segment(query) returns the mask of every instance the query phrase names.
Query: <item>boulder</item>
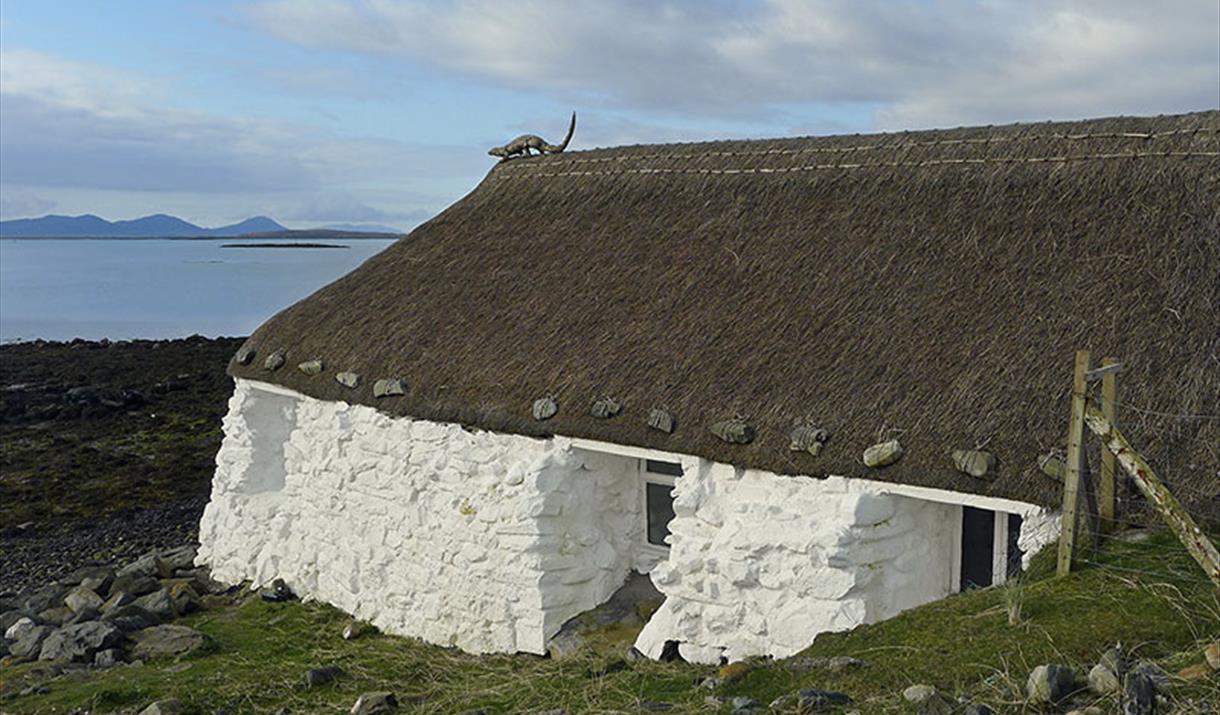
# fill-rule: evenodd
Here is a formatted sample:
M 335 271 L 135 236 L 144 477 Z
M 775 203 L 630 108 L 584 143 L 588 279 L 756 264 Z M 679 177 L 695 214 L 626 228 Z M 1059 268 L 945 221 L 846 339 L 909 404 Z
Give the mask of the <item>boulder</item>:
M 92 662 L 97 651 L 116 647 L 123 640 L 123 633 L 112 624 L 98 621 L 84 623 L 66 626 L 51 633 L 42 643 L 39 659 L 60 662 L 72 661 L 81 662 Z
M 63 596 L 69 591 L 68 587 L 53 584 L 37 590 L 27 595 L 22 605 L 24 610 L 37 613 L 63 605 Z
M 905 688 L 902 694 L 904 699 L 915 704 L 921 704 L 937 693 L 936 687 L 924 684 L 915 684 Z
M 350 715 L 380 715 L 396 711 L 398 707 L 397 700 L 393 692 L 368 692 L 361 694 L 350 710 Z
M 15 608 L 0 614 L 0 633 L 6 633 L 9 628 L 18 621 L 24 618 L 30 618 L 32 621 L 35 613 Z
M 109 597 L 103 604 L 100 609 L 104 616 L 118 608 L 134 603 L 136 597 L 124 591 L 118 591 Z
M 168 588 L 162 588 L 154 592 L 137 598 L 134 604 L 144 609 L 163 621 L 173 619 L 176 613 Z
M 140 711 L 138 715 L 177 715 L 181 712 L 183 707 L 181 702 L 178 699 L 173 698 L 154 702 Z
M 853 702 L 851 697 L 844 693 L 833 691 L 817 689 L 803 689 L 798 692 L 798 704 L 800 712 L 817 712 L 847 705 Z
M 78 614 L 86 609 L 99 610 L 105 601 L 93 591 L 82 586 L 78 586 L 69 592 L 64 599 L 65 604 L 74 614 Z
M 1070 667 L 1058 664 L 1038 665 L 1030 674 L 1026 686 L 1026 694 L 1029 701 L 1036 704 L 1057 704 L 1069 696 L 1075 690 L 1075 673 Z
M 102 620 L 111 623 L 122 631 L 128 633 L 141 630 L 158 624 L 160 620 L 156 615 L 136 604 L 132 603 L 112 610 L 103 615 Z
M 124 592 L 134 597 L 141 596 L 156 591 L 160 586 L 158 579 L 152 576 L 143 574 L 128 574 L 117 576 L 112 583 L 108 595 L 113 596 L 120 592 Z
M 202 633 L 188 627 L 174 624 L 167 624 L 154 626 L 133 632 L 129 636 L 134 643 L 130 650 L 131 655 L 136 658 L 145 659 L 161 657 L 172 657 L 188 654 L 203 645 L 206 639 Z
M 108 668 L 117 666 L 123 662 L 123 656 L 122 651 L 116 648 L 100 650 L 94 655 L 93 666 L 99 668 Z
M 79 583 L 79 587 L 87 589 L 97 594 L 101 594 L 108 593 L 111 585 L 115 577 L 115 570 L 109 567 L 92 567 L 85 570 Z
M 21 638 L 11 643 L 9 649 L 11 656 L 20 661 L 36 659 L 40 652 L 42 644 L 54 630 L 51 626 L 38 625 L 24 633 Z
M 333 665 L 310 669 L 305 675 L 306 687 L 314 687 L 331 682 L 343 674 L 342 670 L 339 666 Z
M 956 469 L 961 472 L 975 478 L 984 478 L 995 469 L 996 463 L 995 456 L 990 452 L 974 449 L 967 450 L 955 450 L 950 454 Z
M 1121 685 L 1117 675 L 1106 665 L 1099 663 L 1092 668 L 1089 672 L 1087 678 L 1090 689 L 1095 693 L 1101 695 L 1105 695 L 1119 692 Z
M 27 617 L 21 617 L 11 625 L 4 631 L 4 639 L 8 641 L 17 641 L 39 625 L 31 618 Z
M 273 580 L 271 585 L 260 590 L 260 596 L 263 601 L 272 602 L 278 602 L 294 600 L 297 598 L 295 594 L 287 585 L 283 579 L 278 578 Z
M 38 615 L 38 620 L 43 623 L 57 627 L 67 624 L 76 614 L 66 606 L 58 606 L 41 611 Z
M 182 570 L 193 568 L 198 548 L 196 545 L 184 545 L 161 552 L 159 556 L 161 564 L 167 568 L 172 574 Z
M 737 696 L 730 699 L 731 711 L 731 715 L 750 715 L 755 712 L 761 707 L 761 703 L 756 699 L 746 696 Z
M 1147 674 L 1138 670 L 1134 670 L 1126 674 L 1123 685 L 1122 704 L 1124 715 L 1154 715 L 1156 706 L 1156 686 L 1152 678 Z
M 147 576 L 155 578 L 169 578 L 172 574 L 172 569 L 161 558 L 159 552 L 150 552 L 140 556 L 137 560 L 122 567 L 116 572 L 116 578 L 121 578 L 125 576 Z
M 99 620 L 101 617 L 101 612 L 96 608 L 89 606 L 85 606 L 75 613 L 76 614 L 63 625 L 67 625 Z
M 954 715 L 957 704 L 940 692 L 936 692 L 919 704 L 918 715 Z

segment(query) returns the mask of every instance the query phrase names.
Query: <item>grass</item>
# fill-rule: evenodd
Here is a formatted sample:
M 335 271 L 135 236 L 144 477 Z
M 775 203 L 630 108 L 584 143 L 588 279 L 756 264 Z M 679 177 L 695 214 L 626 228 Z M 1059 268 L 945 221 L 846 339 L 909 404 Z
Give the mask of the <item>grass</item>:
M 474 656 L 404 638 L 374 634 L 346 642 L 339 636 L 348 619 L 335 609 L 317 604 L 252 602 L 199 613 L 185 622 L 210 636 L 210 646 L 180 663 L 162 662 L 49 681 L 50 694 L 12 699 L 0 705 L 5 713 L 54 713 L 85 706 L 105 713 L 172 696 L 184 700 L 190 713 L 247 712 L 336 713 L 348 708 L 363 690 L 392 689 L 408 713 L 458 713 L 479 709 L 492 713 L 519 713 L 562 707 L 575 714 L 639 712 L 643 701 L 671 702 L 675 713 L 719 712 L 704 701 L 711 691 L 692 686 L 697 677 L 714 673 L 714 668 L 678 663 L 633 662 L 624 670 L 598 678 L 589 673 L 621 655 L 630 637 L 603 639 L 598 647 L 565 659 L 550 660 L 531 656 Z M 1083 675 L 1107 647 L 1119 641 L 1172 672 L 1201 660 L 1204 643 L 1220 634 L 1220 597 L 1171 535 L 1160 534 L 1143 543 L 1113 543 L 1089 565 L 1064 580 L 1047 576 L 1041 563 L 1023 588 L 1021 624 L 1009 626 L 1003 588 L 991 588 L 962 594 L 850 632 L 820 636 L 802 656 L 849 655 L 869 660 L 871 667 L 837 673 L 794 670 L 784 661 L 764 661 L 717 694 L 751 696 L 765 703 L 801 688 L 816 687 L 849 692 L 861 713 L 915 712 L 899 693 L 913 683 L 931 683 L 953 694 L 974 697 L 1003 712 L 1023 712 L 1016 693 L 1033 666 L 1051 661 L 1070 664 Z M 1173 694 L 1182 704 L 1190 700 L 1220 702 L 1220 676 L 1174 687 Z M 346 674 L 334 683 L 310 690 L 303 685 L 307 668 L 330 664 L 340 665 Z M 24 682 L 39 665 L 29 664 L 4 669 L 6 679 Z

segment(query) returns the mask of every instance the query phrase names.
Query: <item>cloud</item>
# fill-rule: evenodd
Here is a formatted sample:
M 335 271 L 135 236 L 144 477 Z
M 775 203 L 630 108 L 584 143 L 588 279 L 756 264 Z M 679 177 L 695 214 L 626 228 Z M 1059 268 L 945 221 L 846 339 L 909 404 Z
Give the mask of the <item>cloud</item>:
M 1011 1 L 941 0 L 771 0 L 748 4 L 721 2 L 674 3 L 543 0 L 512 4 L 488 0 L 436 3 L 384 0 L 268 0 L 245 10 L 249 21 L 266 33 L 302 46 L 402 58 L 503 87 L 544 92 L 590 105 L 676 115 L 746 119 L 788 113 L 801 123 L 802 106 L 842 103 L 878 105 L 876 123 L 887 127 L 1010 121 L 1016 119 L 1183 111 L 1220 105 L 1220 18 L 1216 4 L 1189 0 L 1149 3 L 1142 0 Z

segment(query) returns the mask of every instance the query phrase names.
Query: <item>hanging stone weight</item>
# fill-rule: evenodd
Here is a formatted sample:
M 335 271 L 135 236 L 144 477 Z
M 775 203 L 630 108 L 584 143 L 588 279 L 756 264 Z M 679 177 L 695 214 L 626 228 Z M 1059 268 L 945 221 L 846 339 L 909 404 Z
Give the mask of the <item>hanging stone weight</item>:
M 532 413 L 534 418 L 539 421 L 544 421 L 554 416 L 558 411 L 558 405 L 554 398 L 550 397 L 546 397 L 535 400 L 532 406 Z
M 821 448 L 830 436 L 828 431 L 809 422 L 803 422 L 796 425 L 790 433 L 790 451 L 805 451 L 816 457 L 820 452 Z
M 606 397 L 596 400 L 591 407 L 591 414 L 596 417 L 605 419 L 613 417 L 619 414 L 621 410 L 621 404 L 613 398 Z
M 1038 461 L 1038 465 L 1041 472 L 1049 478 L 1058 482 L 1062 482 L 1064 473 L 1066 466 L 1064 459 L 1060 454 L 1053 452 L 1049 452 L 1039 456 Z
M 955 450 L 950 454 L 957 470 L 975 478 L 984 478 L 995 468 L 996 460 L 992 453 L 980 450 Z
M 264 362 L 264 368 L 269 371 L 273 371 L 277 370 L 284 365 L 286 361 L 285 350 L 279 349 L 268 356 Z
M 336 374 L 335 378 L 338 383 L 348 388 L 356 388 L 359 384 L 360 380 L 360 376 L 358 373 L 347 371 Z
M 406 386 L 405 381 L 400 378 L 395 378 L 391 379 L 380 379 L 375 382 L 373 388 L 373 395 L 377 398 L 392 396 L 401 396 L 405 394 Z
M 647 425 L 652 428 L 669 434 L 673 433 L 675 426 L 675 418 L 668 410 L 661 408 L 654 408 L 650 410 L 647 421 Z
M 742 417 L 735 417 L 713 423 L 709 428 L 712 433 L 723 441 L 734 444 L 746 444 L 751 442 L 755 435 L 755 429 Z
M 240 365 L 247 365 L 251 363 L 257 352 L 251 348 L 243 346 L 238 352 L 235 357 L 235 361 Z
M 895 439 L 871 446 L 864 451 L 863 462 L 866 466 L 876 468 L 887 466 L 896 462 L 902 457 L 904 451 L 899 441 Z
M 297 368 L 303 373 L 310 376 L 315 376 L 321 373 L 324 368 L 324 364 L 322 360 L 317 358 L 300 363 Z

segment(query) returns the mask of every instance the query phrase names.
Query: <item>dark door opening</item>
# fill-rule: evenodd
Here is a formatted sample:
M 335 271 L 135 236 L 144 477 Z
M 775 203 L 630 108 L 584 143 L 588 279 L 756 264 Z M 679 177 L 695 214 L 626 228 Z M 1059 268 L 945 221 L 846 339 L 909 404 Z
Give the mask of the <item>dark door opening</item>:
M 962 507 L 961 569 L 960 590 L 967 591 L 971 589 L 989 587 L 993 582 L 993 563 L 995 544 L 995 512 L 966 506 Z

